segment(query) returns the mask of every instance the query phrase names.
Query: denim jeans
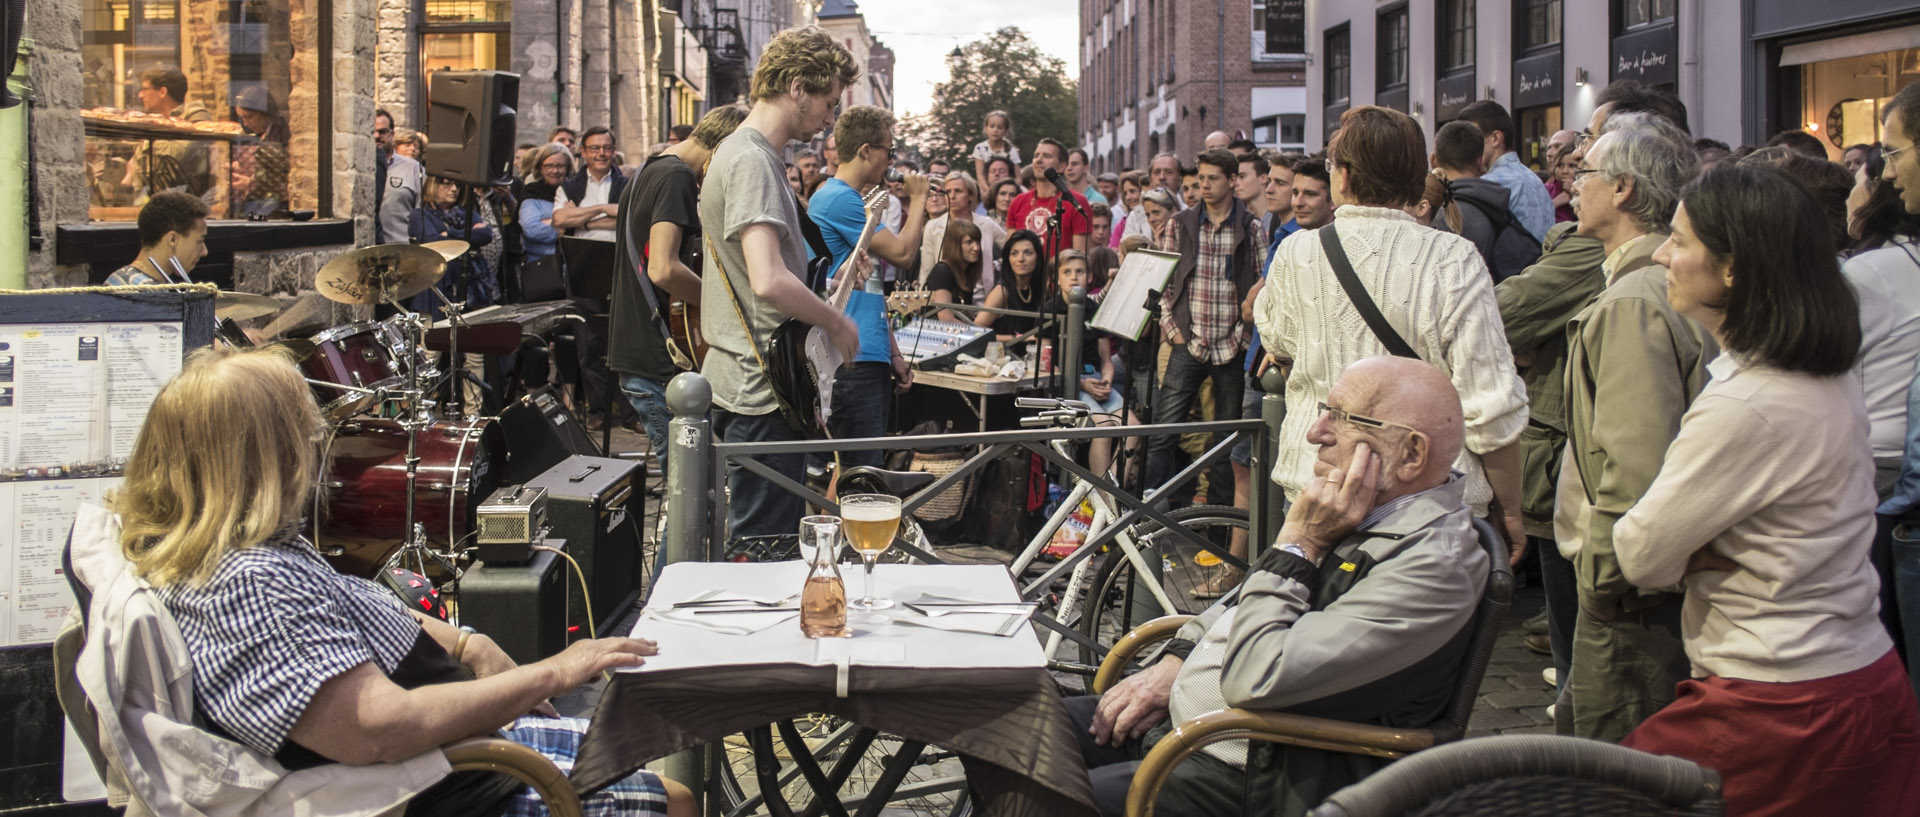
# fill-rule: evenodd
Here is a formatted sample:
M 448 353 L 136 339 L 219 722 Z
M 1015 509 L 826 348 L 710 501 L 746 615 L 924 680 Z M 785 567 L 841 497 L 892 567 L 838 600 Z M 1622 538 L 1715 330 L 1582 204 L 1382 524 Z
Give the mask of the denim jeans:
M 1537 555 L 1542 577 L 1542 585 L 1548 617 L 1550 650 L 1559 680 L 1558 688 L 1564 689 L 1571 677 L 1572 640 L 1578 608 L 1578 590 L 1576 573 L 1572 562 L 1561 554 L 1555 541 L 1548 538 L 1529 536 L 1527 545 Z
M 636 375 L 624 375 L 619 386 L 642 422 L 652 450 L 664 468 L 666 460 L 667 428 L 673 414 L 664 401 L 665 383 Z
M 1920 681 L 1913 681 L 1915 656 L 1920 654 L 1920 528 L 1902 524 L 1893 526 L 1891 537 L 1891 568 L 1899 620 L 1902 632 L 1898 637 L 1904 641 L 1904 650 L 1909 666 L 1909 676 L 1915 690 L 1916 697 L 1920 697 Z
M 1194 359 L 1183 346 L 1177 345 L 1172 349 L 1164 378 L 1160 385 L 1153 409 L 1153 424 L 1183 423 L 1198 396 L 1198 390 L 1210 374 L 1212 378 L 1216 420 L 1239 420 L 1245 379 L 1242 352 L 1222 364 L 1203 364 Z M 1177 439 L 1171 435 L 1155 435 L 1149 439 L 1146 476 L 1146 486 L 1150 489 L 1162 487 L 1173 474 L 1173 454 Z
M 1063 702 L 1081 749 L 1082 758 L 1088 768 L 1096 805 L 1102 817 L 1121 817 L 1125 812 L 1125 800 L 1136 770 L 1152 746 L 1168 732 L 1169 723 L 1158 725 L 1143 736 L 1122 741 L 1116 746 L 1098 746 L 1089 732 L 1099 699 L 1094 696 L 1066 697 Z M 1203 815 L 1238 814 L 1243 811 L 1246 782 L 1246 773 L 1208 754 L 1201 753 L 1176 766 L 1155 802 L 1158 814 Z
M 1266 394 L 1259 381 L 1249 375 L 1245 379 L 1240 419 L 1261 417 L 1261 403 Z M 1249 435 L 1241 438 L 1230 452 L 1230 461 L 1243 466 L 1251 466 L 1253 438 Z M 1274 465 L 1269 461 L 1268 466 Z
M 830 430 L 835 439 L 877 437 L 886 435 L 894 394 L 894 384 L 891 366 L 885 363 L 867 361 L 847 364 L 838 369 L 833 387 L 831 415 L 829 419 Z M 841 464 L 847 468 L 865 465 L 879 467 L 884 463 L 884 450 L 841 452 Z
M 773 484 L 736 463 L 728 463 L 728 481 L 727 516 L 731 538 L 797 533 L 799 520 L 805 515 L 805 504 L 801 497 Z M 713 421 L 715 437 L 727 443 L 787 441 L 800 439 L 777 410 L 760 415 L 741 415 L 716 408 Z M 797 482 L 804 480 L 804 455 L 800 454 L 762 455 L 758 458 L 777 472 Z

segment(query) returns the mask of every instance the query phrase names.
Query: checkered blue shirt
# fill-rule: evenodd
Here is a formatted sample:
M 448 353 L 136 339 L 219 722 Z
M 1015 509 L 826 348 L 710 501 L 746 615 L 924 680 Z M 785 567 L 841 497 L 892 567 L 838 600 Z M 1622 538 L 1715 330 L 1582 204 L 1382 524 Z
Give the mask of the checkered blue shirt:
M 181 583 L 155 590 L 179 625 L 193 663 L 195 703 L 214 723 L 257 752 L 276 755 L 321 684 L 369 660 L 390 675 L 417 640 L 421 627 L 392 594 L 370 581 L 337 573 L 302 536 L 289 532 L 269 542 L 227 553 L 207 583 L 197 586 Z

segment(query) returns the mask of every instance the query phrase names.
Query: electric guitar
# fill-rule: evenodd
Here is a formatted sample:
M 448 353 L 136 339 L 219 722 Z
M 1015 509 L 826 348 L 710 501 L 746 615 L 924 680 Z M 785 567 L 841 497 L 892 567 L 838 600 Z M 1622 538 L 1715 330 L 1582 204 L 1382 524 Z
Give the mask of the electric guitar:
M 769 335 L 766 365 L 770 384 L 806 428 L 797 429 L 809 437 L 824 437 L 827 429 L 826 419 L 831 415 L 832 387 L 839 368 L 846 362 L 831 342 L 826 330 L 789 317 Z M 854 289 L 852 270 L 857 259 L 865 250 L 872 232 L 887 209 L 888 191 L 883 184 L 862 199 L 866 217 L 860 238 L 832 279 L 827 300 L 836 313 L 844 311 Z

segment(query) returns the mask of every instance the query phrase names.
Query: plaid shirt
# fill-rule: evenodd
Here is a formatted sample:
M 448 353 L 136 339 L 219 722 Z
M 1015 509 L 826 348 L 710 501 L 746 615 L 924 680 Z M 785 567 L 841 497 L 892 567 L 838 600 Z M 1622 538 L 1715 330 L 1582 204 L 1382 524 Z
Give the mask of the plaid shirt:
M 1198 362 L 1214 365 L 1227 363 L 1248 346 L 1251 338 L 1247 324 L 1241 317 L 1239 293 L 1233 279 L 1232 256 L 1238 233 L 1229 219 L 1216 224 L 1204 217 L 1199 220 L 1195 269 L 1186 289 L 1192 323 L 1186 346 L 1188 352 Z M 1163 332 L 1171 338 L 1179 328 L 1172 322 L 1173 304 L 1163 298 L 1162 310 Z M 1252 225 L 1256 264 L 1260 263 L 1265 241 L 1262 228 L 1256 222 Z

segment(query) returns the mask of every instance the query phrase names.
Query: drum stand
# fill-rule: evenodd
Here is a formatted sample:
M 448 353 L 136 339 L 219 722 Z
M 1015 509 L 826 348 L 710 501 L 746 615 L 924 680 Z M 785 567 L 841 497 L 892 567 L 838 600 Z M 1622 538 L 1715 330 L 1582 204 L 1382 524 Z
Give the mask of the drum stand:
M 409 367 L 406 388 L 399 391 L 402 413 L 400 424 L 407 434 L 405 498 L 405 540 L 382 567 L 383 574 L 397 567 L 428 577 L 428 561 L 438 565 L 447 577 L 442 589 L 456 593 L 462 573 L 455 558 L 457 542 L 448 542 L 448 554 L 429 548 L 424 526 L 416 521 L 416 493 L 419 466 L 418 435 L 433 425 L 433 418 L 420 382 L 425 360 Z M 402 309 L 399 319 L 407 327 L 409 340 L 417 348 L 425 348 L 426 324 L 421 315 Z M 457 353 L 458 317 L 452 317 L 453 347 Z M 457 613 L 450 609 L 450 622 L 458 626 Z M 458 406 L 458 382 L 455 374 L 455 405 Z M 454 360 L 454 371 L 459 372 L 457 355 Z M 449 315 L 454 316 L 450 304 Z

